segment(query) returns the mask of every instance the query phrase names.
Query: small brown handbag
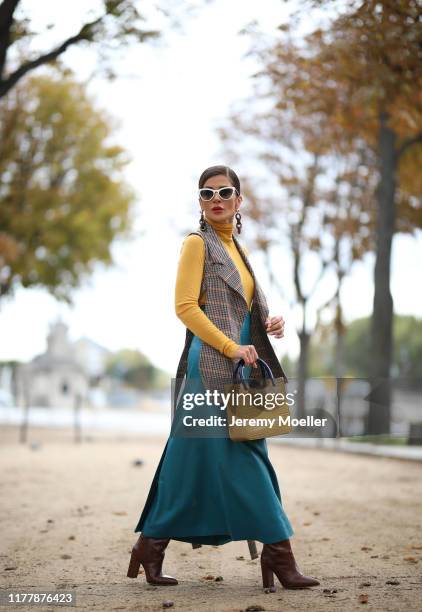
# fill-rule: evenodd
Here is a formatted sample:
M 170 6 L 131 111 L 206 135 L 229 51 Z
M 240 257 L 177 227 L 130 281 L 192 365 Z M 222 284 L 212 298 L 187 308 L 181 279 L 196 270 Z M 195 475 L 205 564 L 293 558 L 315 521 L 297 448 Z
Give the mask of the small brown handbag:
M 284 378 L 274 378 L 270 366 L 263 360 L 257 357 L 257 362 L 261 369 L 262 379 L 245 379 L 244 374 L 245 361 L 240 359 L 233 373 L 233 382 L 225 386 L 225 392 L 230 395 L 227 407 L 227 421 L 230 439 L 234 441 L 254 440 L 290 433 L 292 429 L 290 422 L 290 414 L 289 407 L 286 401 L 286 390 Z

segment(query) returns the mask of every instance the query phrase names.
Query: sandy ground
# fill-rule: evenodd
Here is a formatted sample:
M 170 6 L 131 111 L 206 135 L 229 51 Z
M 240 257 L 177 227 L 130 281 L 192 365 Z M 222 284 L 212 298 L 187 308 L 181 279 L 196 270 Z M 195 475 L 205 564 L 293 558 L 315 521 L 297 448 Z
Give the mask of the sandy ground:
M 80 444 L 73 444 L 70 431 L 31 430 L 27 445 L 17 444 L 17 429 L 10 427 L 1 431 L 1 511 L 0 556 L 2 589 L 24 591 L 70 589 L 76 590 L 76 609 L 159 611 L 167 600 L 174 602 L 172 609 L 186 611 L 242 611 L 253 605 L 268 611 L 306 610 L 311 611 L 341 610 L 422 611 L 422 491 L 421 464 L 398 460 L 357 456 L 320 450 L 283 447 L 269 444 L 270 457 L 278 475 L 284 506 L 295 531 L 291 543 L 299 566 L 304 573 L 320 578 L 321 586 L 306 590 L 286 590 L 277 582 L 276 594 L 264 594 L 261 589 L 259 560 L 250 561 L 246 542 L 234 542 L 218 547 L 204 546 L 194 551 L 190 544 L 171 541 L 167 550 L 163 570 L 179 579 L 179 585 L 171 587 L 155 587 L 147 584 L 142 573 L 135 581 L 126 577 L 131 547 L 138 536 L 133 531 L 139 517 L 165 442 L 161 439 L 94 435 Z M 222 576 L 224 581 L 206 580 L 205 576 Z M 132 464 L 137 458 L 145 462 L 140 468 Z M 361 603 L 359 598 L 366 595 L 368 603 Z

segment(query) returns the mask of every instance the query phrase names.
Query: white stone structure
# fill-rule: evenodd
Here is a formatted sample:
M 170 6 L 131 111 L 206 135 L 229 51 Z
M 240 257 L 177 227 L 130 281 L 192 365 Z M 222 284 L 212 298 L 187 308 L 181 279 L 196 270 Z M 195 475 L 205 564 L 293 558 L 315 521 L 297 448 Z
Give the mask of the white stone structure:
M 37 356 L 29 363 L 20 366 L 18 374 L 18 383 L 19 405 L 26 401 L 32 406 L 55 408 L 70 408 L 74 406 L 78 396 L 82 401 L 86 401 L 89 389 L 89 374 L 77 360 L 73 346 L 68 337 L 68 326 L 63 322 L 59 320 L 50 326 L 50 330 L 47 339 L 47 349 L 45 353 Z

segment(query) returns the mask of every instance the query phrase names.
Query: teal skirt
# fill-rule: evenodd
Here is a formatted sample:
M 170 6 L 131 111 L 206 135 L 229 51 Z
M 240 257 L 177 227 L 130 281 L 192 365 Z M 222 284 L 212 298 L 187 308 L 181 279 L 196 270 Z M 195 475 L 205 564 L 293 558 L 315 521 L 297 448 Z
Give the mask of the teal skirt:
M 268 456 L 266 439 L 246 441 L 233 441 L 225 436 L 201 437 L 186 437 L 178 435 L 169 435 L 148 494 L 146 502 L 135 530 L 149 537 L 166 538 L 197 544 L 219 545 L 238 540 L 255 540 L 265 543 L 272 543 L 289 538 L 294 532 L 282 506 L 280 491 L 275 471 Z M 194 335 L 188 354 L 186 383 L 192 382 L 197 392 L 202 385 L 199 370 L 199 358 L 202 341 Z M 250 313 L 247 313 L 242 327 L 240 344 L 250 344 Z M 219 407 L 214 410 L 216 414 L 220 411 Z M 175 418 L 180 409 L 178 405 Z

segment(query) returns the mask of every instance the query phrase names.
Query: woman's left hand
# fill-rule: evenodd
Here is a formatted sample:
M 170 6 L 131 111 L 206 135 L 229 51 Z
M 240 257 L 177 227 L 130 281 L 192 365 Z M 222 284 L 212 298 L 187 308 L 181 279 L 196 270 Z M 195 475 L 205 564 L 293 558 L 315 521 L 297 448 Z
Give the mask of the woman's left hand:
M 282 338 L 284 335 L 284 328 L 285 322 L 282 316 L 278 316 L 270 317 L 268 316 L 266 320 L 266 331 L 268 335 L 272 335 L 276 338 Z

